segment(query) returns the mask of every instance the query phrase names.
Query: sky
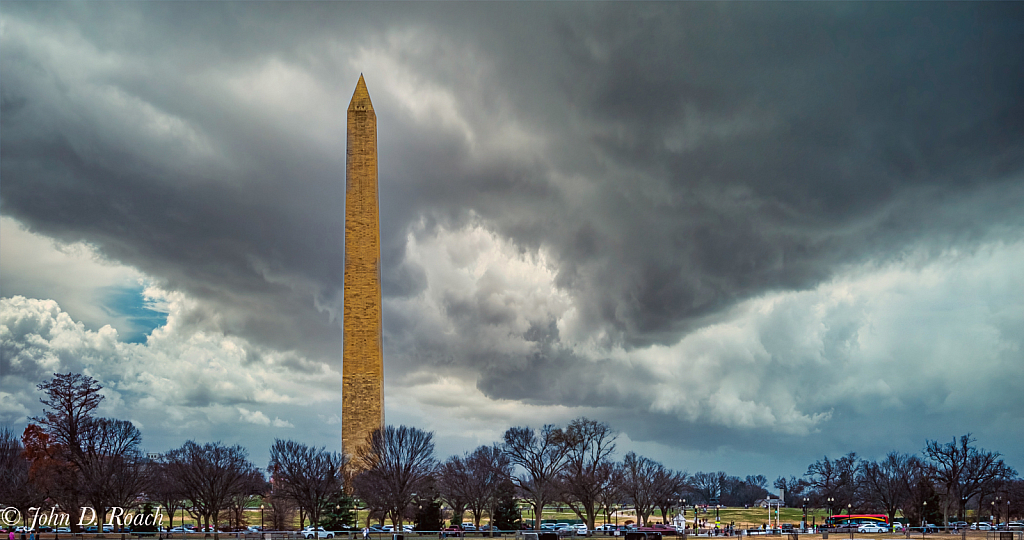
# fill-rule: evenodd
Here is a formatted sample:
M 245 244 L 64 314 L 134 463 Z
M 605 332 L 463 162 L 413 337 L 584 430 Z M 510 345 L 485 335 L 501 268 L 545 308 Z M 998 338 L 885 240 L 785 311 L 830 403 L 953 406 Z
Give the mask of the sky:
M 275 437 L 339 449 L 346 107 L 362 73 L 378 120 L 386 420 L 433 431 L 439 459 L 497 441 L 509 426 L 564 425 L 580 415 L 609 423 L 618 433 L 618 458 L 632 450 L 679 470 L 799 477 L 814 460 L 854 452 L 868 460 L 968 433 L 1020 471 L 1024 459 L 1024 3 L 668 3 L 2 2 L 0 18 L 0 422 L 20 430 L 42 410 L 36 386 L 57 372 L 85 372 L 104 385 L 100 414 L 134 421 L 148 451 L 163 452 L 191 439 L 244 445 L 257 466 L 265 467 Z

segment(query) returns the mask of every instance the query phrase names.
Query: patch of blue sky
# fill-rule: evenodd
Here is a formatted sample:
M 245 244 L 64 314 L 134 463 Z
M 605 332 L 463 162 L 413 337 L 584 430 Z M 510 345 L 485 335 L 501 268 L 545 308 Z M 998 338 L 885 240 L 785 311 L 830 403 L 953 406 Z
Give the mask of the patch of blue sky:
M 104 287 L 101 291 L 104 309 L 114 318 L 123 321 L 118 330 L 121 341 L 129 343 L 143 343 L 152 330 L 165 324 L 167 319 L 167 312 L 163 305 L 146 298 L 144 294 L 144 286 L 140 284 L 136 286 L 114 286 Z

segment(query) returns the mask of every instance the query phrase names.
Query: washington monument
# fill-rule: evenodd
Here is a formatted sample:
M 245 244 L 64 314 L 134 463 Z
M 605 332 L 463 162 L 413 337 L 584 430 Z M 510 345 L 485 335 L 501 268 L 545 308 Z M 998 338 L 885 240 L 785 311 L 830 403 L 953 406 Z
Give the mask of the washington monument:
M 347 112 L 347 135 L 343 336 L 342 423 L 343 451 L 354 457 L 360 456 L 370 433 L 383 426 L 383 373 L 380 247 L 378 192 L 376 118 L 364 80 L 361 74 Z

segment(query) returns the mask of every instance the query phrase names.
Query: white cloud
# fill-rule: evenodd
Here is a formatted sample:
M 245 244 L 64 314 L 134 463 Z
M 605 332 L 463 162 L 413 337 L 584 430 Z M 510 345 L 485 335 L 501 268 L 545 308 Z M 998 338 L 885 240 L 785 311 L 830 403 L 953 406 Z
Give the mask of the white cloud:
M 167 324 L 155 330 L 144 344 L 123 343 L 110 325 L 93 332 L 74 320 L 54 301 L 20 297 L 0 299 L 0 346 L 3 352 L 4 391 L 10 391 L 3 400 L 4 421 L 17 421 L 38 408 L 38 394 L 34 386 L 56 372 L 79 371 L 98 379 L 104 387 L 103 414 L 131 419 L 156 429 L 178 433 L 213 426 L 228 430 L 239 418 L 248 423 L 278 427 L 294 427 L 293 423 L 282 418 L 281 407 L 338 406 L 339 373 L 325 365 L 313 372 L 293 370 L 295 353 L 274 351 L 212 330 L 213 321 L 204 322 L 198 304 L 179 293 L 168 293 L 151 287 L 145 292 L 150 298 L 166 304 L 169 310 Z M 253 406 L 276 407 L 274 420 Z M 224 406 L 237 403 L 231 416 Z
M 240 420 L 259 425 L 270 425 L 271 421 L 262 411 L 250 411 L 242 407 L 238 408 L 240 415 Z
M 1021 338 L 1018 331 L 1024 324 L 1024 281 L 1014 269 L 1024 267 L 1024 243 L 990 243 L 969 253 L 913 254 L 898 262 L 850 267 L 830 281 L 810 290 L 773 292 L 737 305 L 719 321 L 691 332 L 672 345 L 629 349 L 606 346 L 602 335 L 589 335 L 574 325 L 575 301 L 570 292 L 556 287 L 554 266 L 546 254 L 525 252 L 478 223 L 459 229 L 414 230 L 407 238 L 406 263 L 418 265 L 426 274 L 427 288 L 414 298 L 388 300 L 387 309 L 412 328 L 394 341 L 409 340 L 395 349 L 419 351 L 420 357 L 397 360 L 413 364 L 431 351 L 460 351 L 515 364 L 538 352 L 538 343 L 525 337 L 530 328 L 555 323 L 563 335 L 553 347 L 587 360 L 600 369 L 598 393 L 623 396 L 641 411 L 672 415 L 686 423 L 771 432 L 784 436 L 805 436 L 822 431 L 842 430 L 851 419 L 922 412 L 960 418 L 984 415 L 986 410 L 1024 410 L 1024 402 L 1006 404 L 1006 392 L 986 392 L 986 387 L 1020 385 Z M 540 423 L 593 411 L 584 404 L 534 408 L 523 401 L 491 399 L 473 387 L 488 360 L 432 358 L 429 373 L 411 366 L 400 380 L 389 380 L 390 408 L 422 410 L 419 422 L 445 432 L 451 420 L 457 420 L 460 436 L 483 440 L 518 422 Z M 572 364 L 542 383 L 553 389 L 578 384 L 584 364 Z
M 324 424 L 329 425 L 333 425 L 340 424 L 341 420 L 340 415 L 336 414 L 329 415 L 319 414 L 317 416 Z
M 0 216 L 0 273 L 3 277 L 3 295 L 8 297 L 16 295 L 56 300 L 65 311 L 92 328 L 99 328 L 108 324 L 124 333 L 134 330 L 133 324 L 124 316 L 112 315 L 111 310 L 104 308 L 103 291 L 109 288 L 139 287 L 145 277 L 135 269 L 104 260 L 92 247 L 82 243 L 62 244 L 48 237 L 28 231 L 13 218 Z

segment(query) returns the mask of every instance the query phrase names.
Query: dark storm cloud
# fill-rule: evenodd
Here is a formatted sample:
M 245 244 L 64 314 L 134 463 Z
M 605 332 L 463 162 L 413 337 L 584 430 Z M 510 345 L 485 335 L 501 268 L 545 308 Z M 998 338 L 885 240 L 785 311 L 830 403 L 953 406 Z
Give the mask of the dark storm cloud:
M 493 3 L 470 4 L 264 3 L 31 4 L 5 2 L 0 70 L 1 210 L 36 231 L 64 241 L 86 241 L 112 260 L 136 267 L 166 287 L 198 299 L 193 321 L 280 351 L 299 351 L 289 361 L 297 373 L 321 362 L 337 363 L 343 254 L 344 110 L 359 72 L 363 70 L 379 117 L 383 276 L 386 301 L 398 306 L 441 286 L 408 244 L 481 224 L 524 254 L 546 253 L 558 287 L 572 303 L 578 325 L 570 338 L 558 330 L 559 310 L 522 301 L 507 282 L 481 283 L 473 296 L 451 284 L 431 313 L 384 312 L 391 381 L 424 367 L 466 372 L 490 398 L 604 408 L 634 429 L 635 439 L 701 445 L 657 429 L 665 419 L 746 444 L 778 424 L 806 435 L 829 410 L 834 422 L 857 423 L 856 404 L 814 395 L 776 404 L 785 418 L 768 419 L 702 404 L 696 417 L 658 409 L 641 382 L 665 376 L 647 364 L 624 362 L 616 354 L 672 344 L 730 316 L 740 303 L 779 291 L 810 291 L 851 266 L 898 261 L 914 250 L 932 252 L 1020 238 L 1024 155 L 1024 10 L 1019 4 Z M 821 358 L 786 364 L 800 327 L 785 320 L 764 323 L 757 336 L 777 374 L 807 383 L 845 365 L 866 323 L 853 308 L 828 314 Z M 710 351 L 742 378 L 744 353 L 706 344 L 676 353 L 680 362 Z M 571 349 L 579 335 L 589 336 L 607 355 Z M 785 384 L 765 383 L 757 391 L 789 395 Z M 188 399 L 209 404 L 201 387 Z M 907 415 L 928 407 L 909 403 Z

